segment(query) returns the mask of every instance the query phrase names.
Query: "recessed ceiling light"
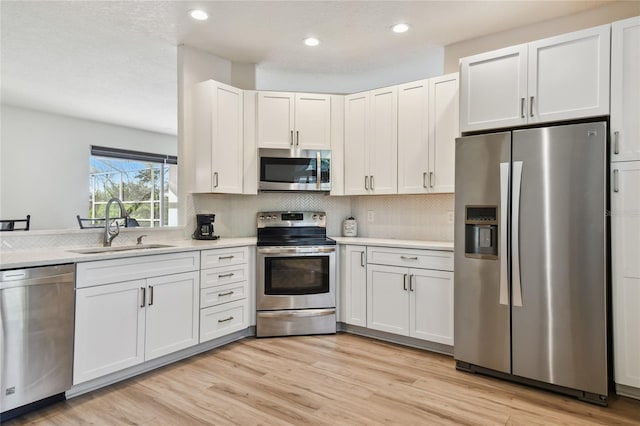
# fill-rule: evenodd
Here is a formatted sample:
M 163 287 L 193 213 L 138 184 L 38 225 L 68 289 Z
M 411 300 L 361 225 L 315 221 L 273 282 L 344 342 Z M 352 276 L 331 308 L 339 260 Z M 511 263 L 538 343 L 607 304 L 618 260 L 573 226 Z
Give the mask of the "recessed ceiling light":
M 405 23 L 401 23 L 397 24 L 392 27 L 392 31 L 396 33 L 403 33 L 408 31 L 409 29 L 409 25 Z
M 208 19 L 208 15 L 205 11 L 201 10 L 192 10 L 190 11 L 190 15 L 193 19 L 200 20 L 206 20 Z
M 319 45 L 319 40 L 316 38 L 311 37 L 304 39 L 304 41 L 305 45 L 310 46 L 315 46 Z

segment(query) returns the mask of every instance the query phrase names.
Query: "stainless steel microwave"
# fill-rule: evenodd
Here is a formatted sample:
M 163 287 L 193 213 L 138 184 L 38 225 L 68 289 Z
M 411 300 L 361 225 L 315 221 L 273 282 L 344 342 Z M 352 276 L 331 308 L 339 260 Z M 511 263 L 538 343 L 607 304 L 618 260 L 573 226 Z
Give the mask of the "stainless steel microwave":
M 331 150 L 315 150 L 275 149 L 259 148 L 259 190 L 264 191 L 331 191 L 331 186 L 330 166 L 331 156 Z

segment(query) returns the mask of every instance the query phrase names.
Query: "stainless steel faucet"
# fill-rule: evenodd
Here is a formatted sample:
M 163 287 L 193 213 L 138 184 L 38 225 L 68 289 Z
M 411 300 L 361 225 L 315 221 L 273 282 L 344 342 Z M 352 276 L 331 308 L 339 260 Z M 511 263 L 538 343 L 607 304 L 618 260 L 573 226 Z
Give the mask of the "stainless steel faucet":
M 113 202 L 117 202 L 120 208 L 120 217 L 124 217 L 126 222 L 127 215 L 126 209 L 124 205 L 120 199 L 114 197 L 109 200 L 106 205 L 105 220 L 105 228 L 103 242 L 103 247 L 110 247 L 113 239 L 118 236 L 120 231 L 118 222 L 115 222 L 116 227 L 115 231 L 111 231 L 110 207 Z

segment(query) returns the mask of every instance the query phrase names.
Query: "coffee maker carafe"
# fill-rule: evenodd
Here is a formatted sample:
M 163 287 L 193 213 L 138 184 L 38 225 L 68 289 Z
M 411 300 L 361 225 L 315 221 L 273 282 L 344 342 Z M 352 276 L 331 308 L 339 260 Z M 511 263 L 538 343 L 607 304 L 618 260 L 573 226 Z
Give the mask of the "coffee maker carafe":
M 193 235 L 193 239 L 204 240 L 215 240 L 219 238 L 219 236 L 214 235 L 214 228 L 213 224 L 215 221 L 215 214 L 196 214 L 197 223 L 197 227 Z

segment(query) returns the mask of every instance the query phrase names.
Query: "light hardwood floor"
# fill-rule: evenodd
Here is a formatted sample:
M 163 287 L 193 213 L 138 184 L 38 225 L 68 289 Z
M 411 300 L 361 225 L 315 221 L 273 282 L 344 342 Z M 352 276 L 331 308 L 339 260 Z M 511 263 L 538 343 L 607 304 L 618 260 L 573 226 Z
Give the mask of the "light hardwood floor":
M 365 425 L 392 424 L 417 425 L 640 425 L 640 401 L 622 397 L 612 397 L 608 408 L 597 407 L 571 398 L 482 376 L 456 371 L 451 357 L 418 350 L 347 334 L 261 339 L 249 338 L 53 406 L 8 422 L 5 426 L 32 425 L 128 424 L 151 425 Z

